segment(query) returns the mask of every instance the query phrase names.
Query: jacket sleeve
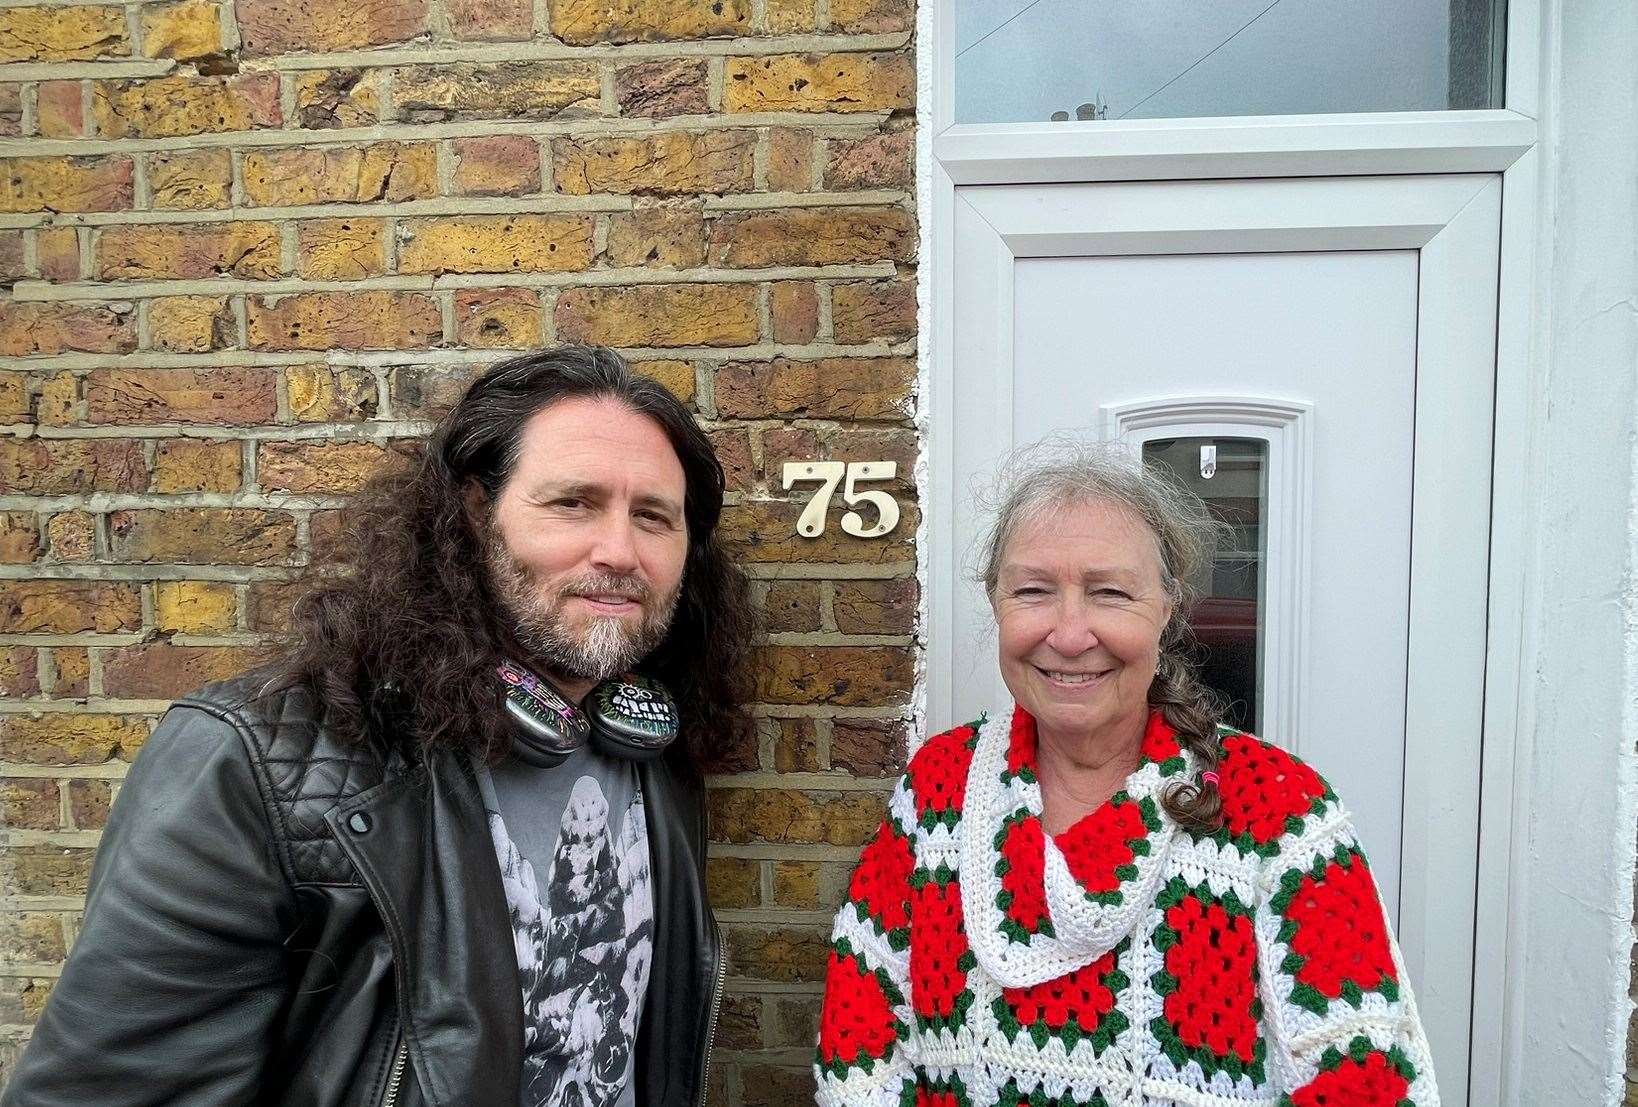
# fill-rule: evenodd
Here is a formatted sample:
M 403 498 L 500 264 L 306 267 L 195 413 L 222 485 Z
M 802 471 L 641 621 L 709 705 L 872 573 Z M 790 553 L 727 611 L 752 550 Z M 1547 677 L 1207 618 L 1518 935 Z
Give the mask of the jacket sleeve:
M 898 1107 L 914 1096 L 914 1057 L 909 960 L 914 817 L 907 776 L 895 790 L 887 818 L 864 848 L 850 882 L 847 901 L 841 907 L 834 924 L 821 1011 L 815 1075 L 819 1107 Z
M 47 1105 L 236 1104 L 254 1100 L 288 986 L 283 938 L 293 930 L 295 898 L 284 874 L 246 742 L 234 723 L 202 708 L 180 705 L 169 711 L 138 757 L 118 795 L 93 867 L 84 922 L 61 976 L 2 1099 L 5 1107 L 43 1107 Z
M 1368 1107 L 1438 1107 L 1439 1101 L 1429 1049 L 1400 953 L 1350 817 L 1327 786 L 1325 803 L 1301 820 L 1301 827 L 1285 837 L 1266 868 L 1256 921 L 1262 1000 L 1273 1037 L 1271 1058 L 1286 1094 L 1280 1107 L 1308 1107 L 1343 1102 Z

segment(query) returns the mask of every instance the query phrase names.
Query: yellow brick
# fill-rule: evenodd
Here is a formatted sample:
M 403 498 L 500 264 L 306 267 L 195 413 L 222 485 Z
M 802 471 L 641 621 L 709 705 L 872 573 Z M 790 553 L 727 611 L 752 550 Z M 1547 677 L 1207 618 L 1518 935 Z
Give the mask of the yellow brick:
M 148 174 L 154 208 L 170 210 L 204 210 L 229 207 L 232 169 L 230 152 L 224 150 L 176 151 L 157 153 L 149 157 Z
M 150 303 L 150 327 L 155 348 L 175 352 L 194 353 L 226 348 L 236 345 L 237 327 L 228 300 L 224 297 L 184 296 L 156 299 Z
M 744 34 L 750 31 L 751 5 L 749 0 L 592 0 L 550 0 L 550 25 L 553 33 L 564 41 L 577 44 L 600 42 L 617 43 L 634 41 L 691 38 Z
M 696 134 L 671 132 L 636 138 L 607 138 L 559 141 L 554 150 L 554 179 L 559 192 L 584 194 L 596 192 L 682 194 L 731 192 L 752 188 L 754 132 L 723 130 Z
M 148 80 L 100 81 L 95 84 L 93 110 L 100 134 L 108 138 L 153 138 L 236 131 L 281 124 L 278 73 L 256 71 L 229 78 L 181 75 Z
M 0 158 L 0 212 L 54 211 L 73 212 L 130 210 L 133 200 L 133 165 L 128 157 L 89 158 L 41 157 L 37 158 Z
M 297 51 L 328 52 L 404 42 L 424 32 L 427 20 L 427 0 L 363 0 L 357 3 L 339 4 L 329 0 L 237 0 L 236 13 L 245 51 L 249 56 Z
M 222 53 L 220 14 L 218 5 L 210 0 L 183 0 L 179 3 L 146 6 L 141 9 L 142 49 L 146 57 L 191 60 Z
M 480 348 L 528 348 L 538 346 L 542 340 L 543 315 L 539 295 L 534 289 L 466 289 L 456 293 L 454 302 L 458 345 Z
M 247 304 L 250 348 L 280 350 L 367 349 L 415 349 L 435 344 L 442 339 L 441 310 L 430 297 L 417 293 L 353 292 L 345 293 L 303 293 L 274 300 L 252 300 Z
M 58 580 L 0 581 L 0 633 L 16 634 L 27 633 L 67 634 L 91 631 L 110 633 L 137 629 L 141 622 L 140 596 L 136 585 L 115 582 Z
M 60 61 L 83 60 L 129 54 L 124 10 L 116 6 L 92 6 L 74 7 L 42 6 L 0 8 L 0 62 Z
M 288 366 L 285 373 L 291 415 L 299 422 L 352 422 L 370 418 L 377 411 L 378 399 L 377 383 L 373 375 L 363 369 L 333 368 L 324 365 Z
M 273 279 L 280 275 L 281 244 L 277 226 L 263 222 L 236 222 L 223 224 L 187 224 L 106 227 L 100 234 L 97 245 L 98 275 L 103 279 L 199 279 L 230 275 L 256 280 Z
M 814 30 L 816 17 L 814 0 L 766 0 L 765 17 L 766 30 L 770 33 L 785 34 Z
M 824 112 L 858 112 L 903 109 L 913 107 L 915 79 L 913 64 L 909 54 L 868 54 L 781 55 L 727 59 L 724 92 L 724 109 L 731 112 L 797 111 Z
M 160 493 L 215 492 L 226 493 L 238 491 L 241 483 L 242 449 L 237 441 L 215 442 L 194 439 L 173 439 L 160 442 L 155 450 L 152 491 Z
M 348 494 L 356 491 L 395 456 L 386 447 L 374 442 L 271 442 L 260 445 L 257 466 L 258 482 L 264 490 L 318 494 Z
M 586 269 L 592 258 L 592 224 L 588 218 L 577 216 L 517 215 L 433 220 L 409 220 L 402 224 L 407 240 L 400 245 L 398 270 L 402 273 L 553 272 Z
M 74 281 L 80 277 L 80 253 L 78 233 L 74 227 L 41 228 L 36 234 L 36 246 L 41 277 L 53 281 Z
M 550 118 L 570 109 L 580 112 L 600 111 L 600 76 L 595 63 L 546 61 L 403 68 L 393 70 L 393 99 L 396 106 L 412 118 L 462 116 L 477 118 Z
M 657 380 L 685 404 L 692 404 L 696 391 L 696 381 L 694 367 L 691 362 L 674 360 L 657 360 L 631 363 L 633 370 Z
M 63 426 L 75 421 L 78 417 L 79 398 L 78 381 L 74 375 L 65 372 L 56 374 L 44 381 L 41 385 L 36 412 L 38 420 L 42 425 Z
M 376 219 L 333 219 L 300 223 L 298 238 L 298 261 L 300 276 L 316 280 L 355 280 L 384 273 L 386 268 L 385 221 Z
M 93 560 L 96 554 L 96 515 L 82 511 L 69 511 L 53 515 L 47 525 L 47 542 L 53 558 L 66 562 L 87 562 Z
M 207 634 L 231 631 L 236 624 L 236 599 L 234 586 L 225 583 L 194 581 L 162 581 L 156 583 L 154 596 L 156 625 L 161 631 L 191 634 Z
M 306 129 L 347 128 L 371 125 L 379 120 L 381 82 L 385 69 L 308 70 L 296 74 L 296 114 L 299 125 Z
M 437 195 L 436 148 L 431 144 L 382 143 L 366 147 L 299 148 L 252 152 L 245 156 L 243 169 L 246 199 L 250 204 L 272 206 L 343 202 L 403 201 Z
M 624 347 L 726 346 L 748 345 L 758 340 L 759 324 L 756 288 L 747 284 L 677 284 L 627 287 L 579 287 L 563 290 L 556 307 L 557 334 L 560 339 Z

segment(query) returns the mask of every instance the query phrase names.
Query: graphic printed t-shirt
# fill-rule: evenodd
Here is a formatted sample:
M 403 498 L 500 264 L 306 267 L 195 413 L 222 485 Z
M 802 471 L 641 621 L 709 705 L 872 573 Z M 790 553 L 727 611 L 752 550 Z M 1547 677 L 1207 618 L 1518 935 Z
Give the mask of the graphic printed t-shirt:
M 513 759 L 477 773 L 501 870 L 519 964 L 525 1022 L 521 1107 L 636 1107 L 632 1058 L 652 957 L 653 910 L 644 806 L 634 765 L 587 747 L 554 768 L 537 768 Z

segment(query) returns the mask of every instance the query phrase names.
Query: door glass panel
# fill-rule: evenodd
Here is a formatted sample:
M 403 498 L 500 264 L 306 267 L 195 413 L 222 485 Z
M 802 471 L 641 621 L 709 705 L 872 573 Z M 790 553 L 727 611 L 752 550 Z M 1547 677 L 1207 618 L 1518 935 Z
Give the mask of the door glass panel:
M 1462 109 L 1501 107 L 1505 0 L 1217 0 L 1148 0 L 1141 4 L 1075 0 L 956 0 L 955 117 L 957 123 L 984 123 Z
M 1226 703 L 1225 722 L 1240 729 L 1263 733 L 1263 657 L 1265 633 L 1268 494 L 1268 442 L 1258 439 L 1226 437 L 1185 437 L 1150 440 L 1143 445 L 1144 461 L 1169 469 L 1185 486 L 1201 497 L 1224 530 L 1192 584 L 1198 597 L 1187 615 L 1199 647 L 1200 676 Z

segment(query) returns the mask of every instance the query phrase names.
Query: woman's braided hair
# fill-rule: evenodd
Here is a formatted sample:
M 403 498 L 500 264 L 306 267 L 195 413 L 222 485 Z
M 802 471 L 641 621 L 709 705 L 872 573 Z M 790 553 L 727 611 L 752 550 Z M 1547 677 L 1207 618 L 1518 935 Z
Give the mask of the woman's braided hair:
M 1205 503 L 1162 468 L 1138 461 L 1126 447 L 1050 440 L 1016 453 L 1003 471 L 992 524 L 984 546 L 979 577 L 987 595 L 994 597 L 1006 547 L 1021 525 L 1040 512 L 1075 504 L 1093 503 L 1123 506 L 1142 520 L 1157 542 L 1163 583 L 1173 608 L 1160 637 L 1159 664 L 1146 698 L 1175 730 L 1179 743 L 1192 754 L 1199 774 L 1192 780 L 1174 783 L 1159 798 L 1164 809 L 1181 827 L 1209 833 L 1221 827 L 1221 794 L 1212 777 L 1221 755 L 1217 726 L 1224 710 L 1216 695 L 1199 681 L 1192 658 L 1195 643 L 1186 618 L 1198 592 L 1192 583 L 1205 566 L 1224 528 L 1210 513 Z

